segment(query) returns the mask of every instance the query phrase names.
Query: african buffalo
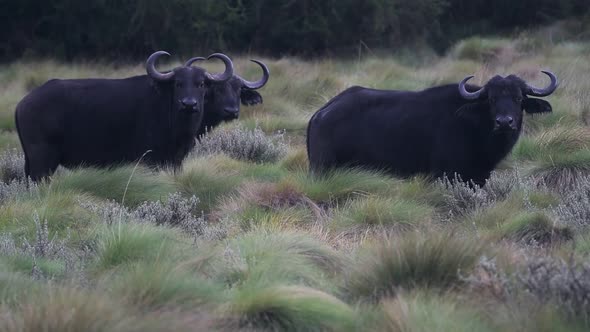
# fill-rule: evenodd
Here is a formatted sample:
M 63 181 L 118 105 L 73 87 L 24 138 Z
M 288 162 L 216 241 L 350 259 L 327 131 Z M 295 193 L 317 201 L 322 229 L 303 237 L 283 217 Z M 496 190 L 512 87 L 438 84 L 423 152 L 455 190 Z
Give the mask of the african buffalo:
M 206 85 L 212 82 L 226 82 L 233 77 L 233 64 L 225 54 L 216 53 L 207 57 L 222 59 L 226 68 L 223 74 L 211 74 L 202 68 L 182 66 L 165 73 L 155 70 L 155 62 L 160 55 L 170 55 L 162 50 L 154 53 L 147 59 L 146 66 L 147 75 L 136 76 L 122 79 L 52 79 L 32 91 L 20 101 L 16 108 L 15 117 L 18 134 L 25 156 L 25 173 L 35 181 L 45 178 L 53 173 L 58 166 L 73 167 L 82 165 L 104 167 L 120 163 L 137 161 L 143 156 L 142 161 L 149 165 L 179 167 L 183 159 L 195 143 L 194 136 L 202 122 Z
M 245 79 L 236 74 L 226 82 L 210 82 L 205 96 L 204 117 L 201 125 L 197 133 L 198 138 L 205 133 L 210 131 L 222 122 L 231 121 L 239 117 L 240 103 L 248 106 L 263 103 L 263 98 L 256 90 L 262 88 L 268 81 L 270 74 L 268 67 L 260 61 L 256 60 L 250 60 L 262 67 L 263 75 L 259 81 L 252 82 Z M 202 57 L 196 57 L 188 60 L 185 64 L 187 68 L 197 61 L 206 59 Z
M 344 166 L 360 166 L 385 170 L 402 177 L 423 174 L 438 177 L 445 175 L 452 179 L 457 174 L 464 180 L 483 186 L 498 163 L 511 151 L 521 132 L 524 111 L 530 114 L 552 112 L 549 102 L 529 96 L 542 97 L 550 95 L 557 87 L 557 78 L 552 72 L 543 71 L 552 81 L 546 88 L 536 88 L 514 75 L 493 77 L 482 88 L 465 84 L 472 76 L 468 76 L 459 83 L 434 87 L 419 91 L 376 90 L 356 86 L 348 89 L 333 98 L 310 118 L 307 130 L 307 149 L 311 172 L 320 173 L 329 168 Z

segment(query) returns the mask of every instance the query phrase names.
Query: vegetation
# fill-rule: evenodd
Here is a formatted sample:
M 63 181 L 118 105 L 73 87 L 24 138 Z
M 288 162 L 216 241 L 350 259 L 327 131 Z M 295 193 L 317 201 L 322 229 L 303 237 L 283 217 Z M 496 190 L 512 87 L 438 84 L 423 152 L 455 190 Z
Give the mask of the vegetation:
M 411 64 L 404 55 L 306 61 L 298 58 L 265 59 L 272 73 L 270 81 L 261 91 L 265 104 L 242 108 L 239 120 L 221 125 L 199 142 L 179 171 L 153 170 L 141 165 L 121 165 L 108 169 L 59 169 L 50 183 L 29 186 L 24 182 L 23 159 L 13 121 L 14 106 L 30 89 L 53 77 L 120 77 L 144 73 L 141 65 L 19 60 L 0 67 L 0 331 L 390 331 L 583 331 L 589 328 L 590 264 L 590 115 L 589 43 L 575 39 L 546 39 L 545 30 L 523 32 L 518 38 L 471 38 L 457 42 L 442 56 L 413 54 Z M 524 133 L 511 155 L 498 167 L 485 187 L 476 190 L 464 184 L 418 176 L 407 180 L 364 169 L 337 170 L 319 177 L 308 174 L 304 132 L 309 117 L 335 94 L 352 85 L 389 89 L 420 89 L 473 75 L 481 83 L 496 74 L 516 74 L 539 86 L 544 84 L 541 68 L 554 71 L 560 79 L 560 87 L 547 99 L 553 106 L 553 115 L 525 116 Z M 131 22 L 150 21 L 156 14 L 146 10 L 132 17 Z M 248 57 L 235 57 L 236 68 L 248 68 Z M 567 37 L 568 32 L 559 24 L 549 27 Z M 431 1 L 456 7 L 461 1 Z M 213 2 L 204 1 L 204 9 L 213 10 Z M 494 12 L 503 6 L 500 1 L 488 10 Z M 547 11 L 548 1 L 534 2 Z M 255 2 L 238 2 L 237 9 Z M 450 13 L 438 12 L 441 22 Z M 269 3 L 268 15 L 278 8 Z M 490 23 L 502 18 L 493 14 Z M 535 23 L 525 16 L 522 22 Z
M 24 56 L 51 56 L 69 60 L 82 58 L 94 60 L 107 58 L 113 60 L 142 58 L 157 49 L 174 50 L 174 55 L 200 54 L 221 51 L 228 53 L 256 52 L 274 56 L 336 54 L 354 57 L 360 52 L 372 52 L 376 50 L 399 51 L 400 47 L 428 45 L 440 52 L 448 48 L 461 38 L 478 34 L 508 33 L 530 27 L 546 25 L 561 19 L 590 15 L 586 0 L 524 0 L 518 1 L 500 0 L 490 4 L 488 0 L 335 0 L 313 1 L 309 0 L 277 1 L 253 0 L 244 1 L 228 0 L 180 0 L 161 2 L 143 0 L 130 2 L 91 0 L 81 2 L 62 0 L 40 3 L 34 0 L 0 1 L 0 59 L 14 59 Z M 498 51 L 497 41 L 487 41 L 482 44 L 475 38 L 460 46 L 462 57 L 491 56 Z M 587 24 L 568 24 L 568 31 L 577 37 L 588 38 L 579 33 Z M 564 36 L 552 33 L 554 39 Z

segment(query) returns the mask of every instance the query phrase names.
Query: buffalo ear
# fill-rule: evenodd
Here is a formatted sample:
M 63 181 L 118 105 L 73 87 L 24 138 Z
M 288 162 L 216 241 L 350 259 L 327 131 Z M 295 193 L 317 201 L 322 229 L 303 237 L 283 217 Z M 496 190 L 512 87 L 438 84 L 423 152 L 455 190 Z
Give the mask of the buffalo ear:
M 525 98 L 522 103 L 522 107 L 524 111 L 530 114 L 552 112 L 552 107 L 550 103 L 544 100 L 535 98 Z
M 241 89 L 240 95 L 241 103 L 248 106 L 258 104 L 262 104 L 263 100 L 262 96 L 257 92 L 253 90 L 243 89 Z

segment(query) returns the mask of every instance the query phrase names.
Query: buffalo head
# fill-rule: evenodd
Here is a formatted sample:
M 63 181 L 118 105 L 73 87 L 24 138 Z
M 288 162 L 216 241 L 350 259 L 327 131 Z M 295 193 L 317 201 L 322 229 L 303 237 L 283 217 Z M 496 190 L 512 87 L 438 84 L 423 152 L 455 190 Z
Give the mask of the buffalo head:
M 230 79 L 224 82 L 216 81 L 210 82 L 206 97 L 206 111 L 217 118 L 222 121 L 227 121 L 239 118 L 240 102 L 245 105 L 253 105 L 262 103 L 262 96 L 256 90 L 262 88 L 267 82 L 270 76 L 268 67 L 260 61 L 256 60 L 251 60 L 262 68 L 263 74 L 261 78 L 257 81 L 252 82 L 245 79 L 236 74 Z M 189 67 L 196 61 L 206 59 L 201 57 L 196 57 L 188 60 L 185 64 L 185 67 Z
M 230 59 L 226 55 L 219 53 L 212 54 L 206 59 L 216 58 L 221 59 L 225 65 L 225 72 L 221 74 L 214 74 L 208 73 L 205 69 L 198 67 L 183 66 L 175 68 L 171 71 L 162 73 L 155 69 L 155 63 L 158 57 L 165 55 L 169 56 L 169 53 L 162 51 L 157 51 L 150 56 L 146 63 L 146 70 L 148 75 L 154 80 L 170 86 L 172 90 L 172 99 L 176 109 L 179 111 L 198 112 L 202 112 L 204 105 L 204 97 L 207 90 L 207 85 L 211 83 L 223 84 L 233 77 L 233 64 Z
M 474 76 L 466 76 L 459 84 L 459 91 L 462 97 L 469 100 L 485 102 L 489 105 L 491 120 L 493 123 L 494 132 L 511 132 L 520 130 L 522 122 L 522 112 L 523 110 L 530 114 L 537 113 L 552 112 L 552 107 L 548 102 L 537 98 L 532 98 L 529 96 L 538 97 L 544 97 L 553 93 L 556 89 L 558 84 L 556 76 L 552 73 L 548 71 L 541 71 L 550 77 L 551 82 L 546 88 L 538 88 L 530 85 L 520 78 L 514 75 L 510 75 L 506 77 L 496 76 L 489 80 L 483 87 L 476 91 L 472 92 L 468 92 L 465 87 L 466 82 Z

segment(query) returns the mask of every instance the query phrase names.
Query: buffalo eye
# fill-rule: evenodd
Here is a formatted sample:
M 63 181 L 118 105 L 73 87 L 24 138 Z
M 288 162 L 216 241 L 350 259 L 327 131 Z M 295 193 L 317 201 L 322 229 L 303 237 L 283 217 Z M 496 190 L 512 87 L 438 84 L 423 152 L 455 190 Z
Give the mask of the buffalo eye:
M 203 82 L 201 82 L 196 85 L 200 88 L 203 88 L 205 85 L 205 83 Z
M 515 96 L 515 101 L 518 103 L 522 102 L 523 98 L 519 96 L 517 96 L 516 98 Z

